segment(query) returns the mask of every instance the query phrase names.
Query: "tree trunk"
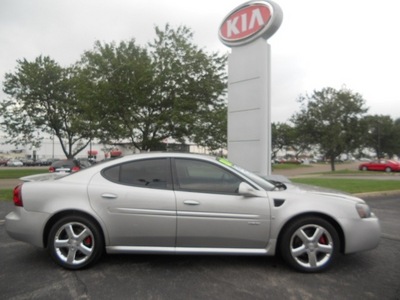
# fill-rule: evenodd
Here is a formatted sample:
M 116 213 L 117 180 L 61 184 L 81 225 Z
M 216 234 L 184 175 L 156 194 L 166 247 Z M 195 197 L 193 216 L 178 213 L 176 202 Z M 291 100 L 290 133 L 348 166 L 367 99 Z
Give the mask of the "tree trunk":
M 334 173 L 335 169 L 335 156 L 332 156 L 330 157 L 331 171 L 333 171 Z

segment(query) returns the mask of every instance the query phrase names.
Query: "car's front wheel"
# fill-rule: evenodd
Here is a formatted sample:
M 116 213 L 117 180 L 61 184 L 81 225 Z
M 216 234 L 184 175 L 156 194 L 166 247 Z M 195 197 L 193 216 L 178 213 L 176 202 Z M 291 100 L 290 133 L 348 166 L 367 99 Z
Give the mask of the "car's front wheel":
M 332 264 L 339 252 L 340 246 L 340 240 L 337 231 L 330 223 L 323 219 L 318 217 L 305 217 L 292 222 L 284 231 L 280 241 L 280 249 L 282 257 L 289 265 L 298 270 L 304 272 L 317 272 L 325 270 Z
M 51 229 L 48 238 L 48 251 L 55 262 L 65 268 L 70 269 L 81 269 L 97 261 L 101 256 L 103 252 L 104 246 L 102 235 L 97 225 L 92 221 L 82 216 L 67 216 L 57 221 Z

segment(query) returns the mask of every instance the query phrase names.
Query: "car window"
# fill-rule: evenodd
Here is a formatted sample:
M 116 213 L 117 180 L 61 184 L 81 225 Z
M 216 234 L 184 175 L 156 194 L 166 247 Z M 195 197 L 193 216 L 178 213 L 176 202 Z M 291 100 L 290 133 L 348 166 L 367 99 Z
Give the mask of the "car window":
M 186 159 L 175 159 L 175 167 L 176 179 L 178 187 L 181 190 L 196 192 L 213 193 L 227 193 L 229 194 L 238 193 L 238 189 L 241 182 L 241 179 L 232 173 L 214 164 L 205 161 Z
M 169 185 L 168 186 L 170 175 L 169 159 L 162 158 L 161 159 L 139 160 L 125 163 L 105 169 L 102 173 L 105 178 L 113 182 L 140 187 L 160 189 L 167 189 Z
M 57 161 L 52 164 L 53 167 L 60 168 L 60 167 L 65 168 L 70 168 L 74 166 L 76 164 L 71 160 L 59 160 L 61 161 Z

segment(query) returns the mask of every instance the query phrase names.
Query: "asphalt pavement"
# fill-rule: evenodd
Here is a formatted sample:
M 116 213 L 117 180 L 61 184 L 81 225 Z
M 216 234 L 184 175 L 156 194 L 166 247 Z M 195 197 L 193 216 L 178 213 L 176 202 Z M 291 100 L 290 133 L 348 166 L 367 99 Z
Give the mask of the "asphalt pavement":
M 382 222 L 382 235 L 379 247 L 370 251 L 339 257 L 332 269 L 324 273 L 310 274 L 297 273 L 276 257 L 242 256 L 179 256 L 157 255 L 106 255 L 93 267 L 79 271 L 68 271 L 53 263 L 45 250 L 12 239 L 5 233 L 4 217 L 13 207 L 12 201 L 0 201 L 0 299 L 161 299 L 227 299 L 231 300 L 252 299 L 324 299 L 350 299 L 354 300 L 377 299 L 399 300 L 400 294 L 400 196 L 385 196 L 365 199 Z

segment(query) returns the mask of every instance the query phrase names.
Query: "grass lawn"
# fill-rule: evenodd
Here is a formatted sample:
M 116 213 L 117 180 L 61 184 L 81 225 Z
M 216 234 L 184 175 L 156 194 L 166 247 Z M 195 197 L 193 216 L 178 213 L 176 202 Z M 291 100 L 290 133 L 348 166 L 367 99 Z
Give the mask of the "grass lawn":
M 0 169 L 0 179 L 17 179 L 21 177 L 38 174 L 43 173 L 49 173 L 48 168 L 42 168 L 38 169 L 36 168 L 32 169 L 28 168 L 8 168 L 4 169 Z
M 12 200 L 13 196 L 13 189 L 0 189 L 0 201 L 3 201 Z
M 283 164 L 273 164 L 272 169 L 277 170 L 295 169 L 305 168 L 309 168 L 313 166 L 309 165 L 299 164 L 291 164 L 289 163 L 285 164 L 281 163 Z
M 384 180 L 362 179 L 355 179 L 333 178 L 293 178 L 292 181 L 296 183 L 300 183 L 318 186 L 342 191 L 354 194 L 355 193 L 362 193 L 383 191 L 400 190 L 400 181 L 394 180 Z

